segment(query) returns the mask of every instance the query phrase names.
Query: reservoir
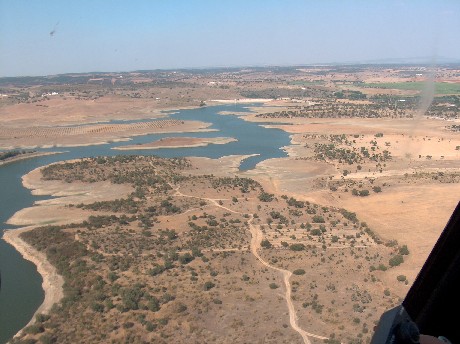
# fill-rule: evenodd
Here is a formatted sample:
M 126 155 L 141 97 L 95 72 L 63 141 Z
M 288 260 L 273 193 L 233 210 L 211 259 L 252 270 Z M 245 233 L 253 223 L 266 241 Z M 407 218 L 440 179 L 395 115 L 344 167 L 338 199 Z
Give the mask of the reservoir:
M 5 223 L 15 212 L 23 208 L 32 206 L 35 201 L 46 198 L 33 196 L 29 190 L 23 187 L 21 177 L 37 167 L 64 160 L 104 155 L 105 156 L 138 154 L 143 155 L 155 155 L 165 157 L 179 157 L 196 156 L 214 158 L 230 155 L 241 155 L 258 154 L 242 161 L 239 170 L 248 170 L 254 168 L 256 164 L 267 159 L 288 156 L 282 148 L 290 144 L 289 134 L 279 129 L 265 128 L 259 123 L 247 122 L 235 115 L 218 115 L 220 111 L 240 113 L 248 112 L 247 105 L 233 104 L 176 111 L 168 116 L 173 119 L 201 121 L 211 123 L 211 132 L 154 134 L 134 137 L 129 141 L 90 146 L 41 149 L 38 151 L 58 151 L 64 153 L 23 160 L 0 166 L 0 237 L 4 230 L 14 229 L 14 227 Z M 13 335 L 27 324 L 44 298 L 44 293 L 41 287 L 42 280 L 33 264 L 23 259 L 15 249 L 0 239 L 0 264 L 1 280 L 0 303 L 0 344 L 6 343 Z M 166 137 L 231 137 L 238 140 L 223 145 L 213 144 L 203 147 L 119 151 L 110 148 L 128 145 L 148 143 Z

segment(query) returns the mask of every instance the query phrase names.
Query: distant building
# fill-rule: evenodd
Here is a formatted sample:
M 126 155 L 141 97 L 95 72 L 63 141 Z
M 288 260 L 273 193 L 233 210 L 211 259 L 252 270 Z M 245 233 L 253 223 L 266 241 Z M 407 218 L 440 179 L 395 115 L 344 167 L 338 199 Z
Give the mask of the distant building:
M 59 95 L 59 93 L 57 92 L 52 92 L 48 93 L 42 94 L 42 97 L 51 96 Z

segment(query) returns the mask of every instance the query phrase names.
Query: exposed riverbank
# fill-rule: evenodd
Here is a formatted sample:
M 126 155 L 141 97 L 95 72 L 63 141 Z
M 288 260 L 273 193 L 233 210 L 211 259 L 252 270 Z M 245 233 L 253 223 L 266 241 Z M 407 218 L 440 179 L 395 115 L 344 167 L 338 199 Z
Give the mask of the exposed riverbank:
M 227 137 L 205 138 L 183 137 L 167 137 L 150 143 L 144 144 L 114 147 L 113 150 L 140 150 L 149 149 L 172 148 L 185 148 L 200 147 L 204 147 L 210 144 L 225 144 L 237 141 L 236 139 Z
M 28 153 L 15 156 L 11 158 L 6 159 L 2 161 L 0 161 L 0 166 L 22 160 L 38 157 L 44 156 L 57 154 L 61 154 L 63 152 L 35 152 L 31 153 Z

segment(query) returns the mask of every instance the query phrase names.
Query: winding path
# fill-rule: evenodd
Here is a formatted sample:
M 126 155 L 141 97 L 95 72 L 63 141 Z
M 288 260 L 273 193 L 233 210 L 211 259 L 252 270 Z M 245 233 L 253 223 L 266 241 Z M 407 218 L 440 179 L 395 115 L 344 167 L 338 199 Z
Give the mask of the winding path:
M 323 340 L 329 338 L 323 336 L 311 333 L 305 331 L 298 325 L 298 321 L 294 305 L 291 298 L 291 289 L 290 278 L 292 275 L 291 271 L 279 268 L 271 265 L 261 257 L 258 251 L 261 247 L 261 243 L 263 239 L 263 233 L 257 226 L 253 225 L 254 216 L 251 213 L 248 224 L 251 235 L 251 241 L 250 246 L 252 254 L 266 267 L 277 271 L 282 274 L 285 287 L 285 298 L 287 303 L 289 314 L 290 325 L 292 329 L 300 334 L 303 340 L 304 344 L 311 344 L 309 337 L 317 338 Z M 216 206 L 236 214 L 244 214 L 224 206 L 218 203 L 218 199 L 214 199 L 184 194 L 180 192 L 178 187 L 174 187 L 171 185 L 175 191 L 174 196 L 181 197 L 197 198 L 211 202 Z

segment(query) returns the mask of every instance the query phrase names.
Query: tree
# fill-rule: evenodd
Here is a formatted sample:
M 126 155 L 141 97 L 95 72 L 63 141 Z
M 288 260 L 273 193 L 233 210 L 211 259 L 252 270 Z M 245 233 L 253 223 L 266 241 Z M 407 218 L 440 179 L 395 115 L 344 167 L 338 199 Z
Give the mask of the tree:
M 322 234 L 322 231 L 320 229 L 316 228 L 314 230 L 313 228 L 310 232 L 311 235 L 315 235 L 318 236 Z
M 291 244 L 289 248 L 290 248 L 290 250 L 296 251 L 300 251 L 305 250 L 305 245 L 301 243 L 297 243 L 295 244 Z
M 389 265 L 393 267 L 396 266 L 397 266 L 404 262 L 404 260 L 403 256 L 398 254 L 389 259 Z
M 409 251 L 407 245 L 404 245 L 399 248 L 399 253 L 402 255 L 409 255 Z
M 323 217 L 319 215 L 315 215 L 314 217 L 313 215 L 312 221 L 315 223 L 325 223 L 325 221 Z
M 365 189 L 364 190 L 360 190 L 359 192 L 359 196 L 362 197 L 369 196 L 369 191 Z
M 139 302 L 143 294 L 143 292 L 138 285 L 133 288 L 128 288 L 123 290 L 122 293 L 122 299 L 124 306 L 128 309 L 133 310 L 137 310 L 139 307 Z
M 215 287 L 215 284 L 213 282 L 209 281 L 205 282 L 205 283 L 203 287 L 204 290 L 207 291 Z
M 190 254 L 190 253 L 187 252 L 183 255 L 179 256 L 179 262 L 184 265 L 189 263 L 194 260 L 195 257 Z
M 94 302 L 94 303 L 91 304 L 91 307 L 93 311 L 101 313 L 104 311 L 104 306 L 102 304 Z
M 261 241 L 261 247 L 265 248 L 267 249 L 272 247 L 272 245 L 268 239 L 265 239 Z
M 406 276 L 404 275 L 398 275 L 397 278 L 398 281 L 402 282 L 406 281 Z
M 274 198 L 274 194 L 270 194 L 265 192 L 262 192 L 258 197 L 260 201 L 265 202 L 271 202 Z
M 375 193 L 377 193 L 381 192 L 381 187 L 379 186 L 375 186 L 372 188 Z

